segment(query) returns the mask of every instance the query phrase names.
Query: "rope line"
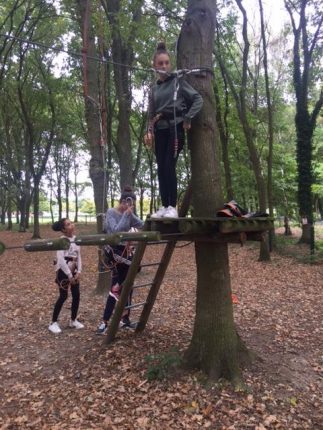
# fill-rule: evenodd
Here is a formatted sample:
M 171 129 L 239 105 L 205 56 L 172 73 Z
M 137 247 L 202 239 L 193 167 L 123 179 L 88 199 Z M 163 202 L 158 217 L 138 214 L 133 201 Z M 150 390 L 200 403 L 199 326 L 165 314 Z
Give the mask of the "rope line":
M 213 75 L 213 70 L 209 67 L 197 67 L 190 69 L 182 69 L 171 72 L 167 72 L 165 71 L 152 68 L 147 68 L 125 64 L 106 59 L 105 57 L 101 57 L 89 55 L 87 53 L 81 52 L 81 53 L 60 48 L 51 45 L 47 45 L 40 42 L 31 41 L 20 37 L 0 33 L 0 37 L 7 39 L 17 40 L 18 41 L 32 45 L 51 50 L 68 54 L 68 55 L 83 58 L 84 55 L 88 59 L 94 60 L 106 64 L 112 64 L 139 71 L 154 73 L 164 74 L 168 76 L 174 76 L 181 77 L 187 74 L 200 74 L 201 72 L 210 73 Z

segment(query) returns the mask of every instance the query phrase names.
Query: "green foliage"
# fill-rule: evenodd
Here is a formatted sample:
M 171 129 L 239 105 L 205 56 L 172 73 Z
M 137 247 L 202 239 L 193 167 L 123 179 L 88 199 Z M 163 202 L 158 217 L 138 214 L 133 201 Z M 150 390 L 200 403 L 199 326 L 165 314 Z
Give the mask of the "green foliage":
M 18 96 L 19 75 L 23 95 L 35 132 L 32 148 L 35 170 L 40 171 L 51 123 L 49 103 L 52 98 L 56 112 L 55 137 L 42 184 L 48 199 L 58 201 L 58 193 L 63 198 L 68 186 L 80 196 L 84 186 L 79 170 L 72 165 L 74 159 L 81 164 L 79 158 L 88 153 L 87 134 L 84 118 L 84 103 L 82 83 L 82 58 L 73 55 L 65 56 L 47 48 L 0 38 L 0 183 L 1 189 L 0 206 L 5 207 L 8 196 L 12 198 L 15 207 L 33 193 L 33 182 L 29 166 L 26 133 L 28 126 L 23 116 Z M 292 82 L 292 52 L 285 48 L 291 30 L 286 27 L 285 32 L 268 38 L 269 75 L 274 115 L 273 193 L 275 213 L 296 218 L 298 212 L 297 193 L 297 172 L 295 148 L 294 104 Z M 0 4 L 0 32 L 81 53 L 82 40 L 76 4 L 67 0 L 31 2 L 9 0 Z M 171 53 L 173 66 L 175 67 L 175 47 L 187 4 L 186 0 L 175 2 L 171 0 L 155 1 L 138 0 L 131 2 L 121 0 L 121 12 L 116 17 L 124 43 L 131 43 L 134 53 L 134 65 L 140 68 L 149 68 L 158 41 L 165 40 Z M 149 211 L 149 199 L 154 198 L 154 205 L 158 206 L 158 189 L 154 154 L 140 146 L 146 126 L 146 109 L 148 88 L 156 77 L 148 71 L 134 69 L 129 73 L 132 96 L 130 117 L 132 150 L 134 186 L 143 194 L 145 213 Z M 255 179 L 241 121 L 236 110 L 232 91 L 228 91 L 227 100 L 228 151 L 235 200 L 250 210 L 256 210 L 258 205 Z M 268 138 L 267 133 L 267 115 L 263 69 L 261 65 L 261 45 L 258 34 L 249 28 L 250 49 L 246 90 L 246 101 L 248 108 L 248 119 L 255 133 L 255 142 L 259 155 L 264 178 L 267 179 Z M 235 2 L 230 0 L 218 0 L 216 53 L 223 58 L 236 88 L 241 85 L 241 14 Z M 114 201 L 119 195 L 119 161 L 114 144 L 117 138 L 118 110 L 116 103 L 112 64 L 100 64 L 100 73 L 107 71 L 105 93 L 109 107 L 106 118 L 111 127 L 106 148 L 108 199 Z M 111 61 L 111 28 L 103 10 L 103 2 L 93 1 L 93 19 L 96 42 L 102 37 L 104 41 L 104 55 Z M 322 123 L 320 119 L 314 137 L 313 167 L 314 183 L 312 188 L 314 195 L 323 198 Z M 190 176 L 190 155 L 188 150 L 180 156 L 177 167 L 179 195 L 185 190 Z M 219 88 L 219 100 L 223 119 L 226 96 L 223 75 L 217 62 L 214 71 L 214 78 Z M 318 66 L 319 56 L 314 52 L 314 65 L 310 83 L 318 82 L 310 88 L 311 101 L 317 96 L 321 71 Z M 88 201 L 81 204 L 80 212 L 93 213 L 93 205 Z M 133 19 L 133 14 L 139 4 L 141 15 L 139 23 Z M 41 210 L 48 210 L 48 205 L 42 195 Z M 89 158 L 83 162 L 88 168 Z M 29 194 L 24 195 L 28 184 Z M 248 19 L 252 13 L 247 9 Z
M 94 202 L 88 199 L 85 199 L 81 201 L 79 209 L 80 209 L 80 213 L 81 212 L 88 214 L 94 215 L 95 213 L 95 207 Z
M 174 348 L 169 351 L 161 354 L 153 355 L 149 355 L 145 357 L 148 367 L 146 373 L 146 377 L 149 381 L 156 380 L 162 380 L 170 377 L 174 375 L 182 364 L 182 358 L 178 349 Z

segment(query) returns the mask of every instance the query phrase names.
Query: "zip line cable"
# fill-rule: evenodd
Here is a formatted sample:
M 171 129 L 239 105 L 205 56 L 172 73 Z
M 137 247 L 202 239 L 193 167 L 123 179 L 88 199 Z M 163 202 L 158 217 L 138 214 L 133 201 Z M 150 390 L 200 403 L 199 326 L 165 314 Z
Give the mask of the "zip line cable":
M 104 57 L 92 56 L 87 54 L 83 52 L 76 52 L 46 44 L 39 42 L 32 41 L 19 37 L 0 33 L 0 37 L 5 39 L 9 39 L 16 40 L 20 42 L 32 45 L 50 50 L 57 52 L 61 52 L 71 56 L 77 57 L 82 59 L 85 55 L 86 58 L 106 64 L 116 65 L 135 70 L 140 71 L 154 73 L 164 74 L 170 76 L 174 76 L 181 77 L 185 74 L 193 74 L 205 72 L 206 73 L 211 73 L 213 76 L 213 70 L 209 67 L 197 67 L 190 69 L 182 69 L 171 72 L 167 72 L 163 70 L 154 69 L 153 67 L 147 68 L 130 65 L 109 60 Z
M 110 60 L 108 60 L 104 57 L 93 56 L 89 55 L 85 52 L 78 52 L 68 50 L 39 42 L 32 41 L 19 37 L 0 33 L 0 37 L 6 39 L 10 39 L 18 41 L 24 43 L 51 50 L 57 52 L 65 53 L 70 56 L 81 58 L 81 59 L 85 57 L 92 60 L 107 64 L 112 64 L 129 68 L 140 71 L 151 72 L 155 72 L 155 69 L 151 68 L 145 68 L 137 66 L 133 66 L 117 62 Z

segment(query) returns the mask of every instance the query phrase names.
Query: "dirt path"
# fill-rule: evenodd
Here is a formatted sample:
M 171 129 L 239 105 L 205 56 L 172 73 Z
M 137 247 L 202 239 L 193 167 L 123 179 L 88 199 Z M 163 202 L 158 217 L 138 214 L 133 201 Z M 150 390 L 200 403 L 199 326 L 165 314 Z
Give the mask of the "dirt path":
M 0 429 L 201 429 L 323 429 L 323 296 L 323 267 L 303 265 L 285 257 L 273 255 L 272 263 L 257 263 L 258 251 L 254 246 L 230 246 L 230 256 L 232 287 L 240 300 L 234 309 L 239 333 L 258 358 L 250 369 L 243 371 L 249 391 L 236 393 L 226 384 L 206 385 L 202 374 L 182 374 L 171 380 L 146 382 L 147 355 L 168 351 L 176 344 L 182 351 L 189 343 L 194 317 L 195 282 L 194 250 L 192 245 L 176 250 L 147 328 L 141 336 L 135 338 L 132 331 L 121 331 L 117 342 L 106 349 L 102 344 L 103 338 L 94 334 L 103 309 L 104 298 L 92 294 L 96 279 L 96 249 L 84 247 L 83 254 L 84 271 L 82 283 L 80 317 L 86 329 L 77 331 L 67 328 L 69 313 L 69 300 L 61 315 L 62 334 L 58 336 L 51 335 L 47 328 L 57 293 L 53 280 L 52 253 L 29 253 L 19 250 L 8 251 L 0 257 L 0 292 L 1 296 L 0 329 L 0 396 L 1 400 Z M 17 233 L 0 232 L 0 240 L 6 243 L 21 244 L 31 236 Z M 156 261 L 161 248 L 154 246 L 146 257 L 146 261 Z M 142 280 L 151 279 L 153 269 L 147 269 L 138 275 Z M 43 231 L 43 237 L 54 236 L 48 228 Z

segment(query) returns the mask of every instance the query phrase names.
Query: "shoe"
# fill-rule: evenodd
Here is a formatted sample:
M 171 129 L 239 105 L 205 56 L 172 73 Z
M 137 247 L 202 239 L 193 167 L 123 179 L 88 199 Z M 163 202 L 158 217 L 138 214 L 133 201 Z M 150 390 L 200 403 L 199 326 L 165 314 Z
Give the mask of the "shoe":
M 107 330 L 107 324 L 103 322 L 98 326 L 96 333 L 98 335 L 102 335 L 106 334 Z
M 120 328 L 128 328 L 135 329 L 137 327 L 137 323 L 133 322 L 130 321 L 129 317 L 124 317 L 121 321 L 119 325 Z
M 151 214 L 151 218 L 160 218 L 164 216 L 167 210 L 165 207 L 162 207 L 153 214 Z
M 81 323 L 76 319 L 74 320 L 75 321 L 71 320 L 69 325 L 70 325 L 71 328 L 80 329 L 84 328 L 84 325 Z
M 169 206 L 168 207 L 166 210 L 165 214 L 163 216 L 166 218 L 178 218 L 178 213 L 175 207 Z
M 50 324 L 48 328 L 52 333 L 57 334 L 61 333 L 62 331 L 57 322 L 54 322 Z

